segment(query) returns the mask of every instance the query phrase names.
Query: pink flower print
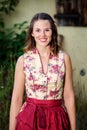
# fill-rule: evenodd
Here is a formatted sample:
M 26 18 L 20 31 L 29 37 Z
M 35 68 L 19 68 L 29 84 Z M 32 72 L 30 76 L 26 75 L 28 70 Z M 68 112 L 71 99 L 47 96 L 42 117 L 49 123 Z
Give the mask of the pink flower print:
M 48 88 L 42 85 L 40 85 L 34 84 L 33 88 L 34 86 L 34 90 L 38 91 L 39 90 L 44 93 L 44 91 L 45 93 L 47 89 Z
M 42 71 L 42 67 L 40 67 L 39 70 L 40 73 L 44 72 Z
M 53 59 L 54 60 L 58 60 L 58 57 L 54 56 Z
M 64 72 L 61 71 L 60 73 L 60 77 L 62 80 L 64 76 Z
M 29 73 L 29 68 L 30 66 L 25 65 L 23 69 L 25 69 L 23 70 Z
M 24 65 L 24 71 L 27 67 L 27 65 Z
M 47 82 L 49 82 L 51 78 L 49 77 L 47 77 Z
M 33 78 L 32 74 L 30 74 L 29 79 L 29 80 L 33 80 Z
M 52 68 L 54 73 L 57 74 L 58 72 L 58 65 L 53 65 Z
M 30 89 L 34 92 L 35 92 L 35 88 L 34 85 L 30 85 Z
M 35 92 L 36 91 L 41 89 L 41 85 L 36 85 L 35 83 L 34 88 Z
M 31 61 L 35 59 L 33 57 L 29 57 L 29 61 Z
M 51 89 L 50 94 L 50 96 L 54 96 L 59 92 L 55 90 L 56 91 L 52 91 Z
M 41 87 L 41 85 L 34 85 L 35 89 L 35 90 L 39 90 Z
M 33 50 L 33 54 L 36 54 L 37 50 L 36 48 L 34 49 Z
M 47 87 L 45 87 L 41 89 L 42 94 L 43 93 L 47 91 Z
M 63 64 L 64 63 L 64 59 L 59 58 L 59 61 L 58 64 L 60 68 Z
M 26 59 L 30 58 L 28 57 L 30 56 L 26 56 Z
M 30 75 L 29 80 L 32 80 L 34 78 L 31 76 Z

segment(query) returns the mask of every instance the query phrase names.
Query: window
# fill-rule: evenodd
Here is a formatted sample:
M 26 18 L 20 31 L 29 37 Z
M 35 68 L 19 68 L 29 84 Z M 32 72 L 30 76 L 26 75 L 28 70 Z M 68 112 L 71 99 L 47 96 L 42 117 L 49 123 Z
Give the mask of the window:
M 54 17 L 56 20 L 58 25 L 67 26 L 87 26 L 87 0 L 56 0 L 56 15 L 55 13 Z

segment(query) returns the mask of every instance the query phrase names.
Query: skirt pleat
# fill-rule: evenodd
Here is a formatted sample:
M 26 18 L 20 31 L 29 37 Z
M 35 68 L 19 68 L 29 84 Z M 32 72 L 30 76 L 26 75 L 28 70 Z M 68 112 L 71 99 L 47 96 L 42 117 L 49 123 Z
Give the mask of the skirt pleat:
M 62 100 L 44 100 L 40 101 L 42 100 L 32 99 L 28 98 L 26 101 L 26 105 L 21 112 L 20 111 L 17 117 L 16 116 L 17 120 L 17 123 L 16 130 L 70 130 L 70 125 L 67 113 L 63 107 L 62 104 Z

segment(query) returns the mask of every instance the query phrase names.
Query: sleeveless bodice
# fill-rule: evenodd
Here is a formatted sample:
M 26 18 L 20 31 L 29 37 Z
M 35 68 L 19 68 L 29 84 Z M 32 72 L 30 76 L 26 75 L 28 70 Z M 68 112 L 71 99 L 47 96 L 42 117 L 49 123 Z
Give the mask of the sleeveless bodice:
M 64 60 L 64 53 L 63 51 L 59 51 L 58 56 L 54 56 L 53 54 L 50 54 L 49 59 L 48 65 L 48 69 L 46 74 L 44 74 L 43 69 L 41 62 L 40 56 L 37 49 L 32 50 L 34 51 L 28 51 L 28 52 L 24 54 L 24 66 L 25 80 L 25 84 L 27 97 L 39 99 L 47 99 L 45 100 L 54 99 L 62 99 L 63 90 L 64 86 L 65 67 Z

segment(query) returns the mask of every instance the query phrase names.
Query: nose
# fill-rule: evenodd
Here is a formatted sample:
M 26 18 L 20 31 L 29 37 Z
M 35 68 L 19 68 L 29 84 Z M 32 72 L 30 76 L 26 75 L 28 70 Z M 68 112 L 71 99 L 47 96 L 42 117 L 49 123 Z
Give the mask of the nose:
M 45 31 L 43 31 L 45 30 L 41 31 L 41 36 L 45 36 Z

